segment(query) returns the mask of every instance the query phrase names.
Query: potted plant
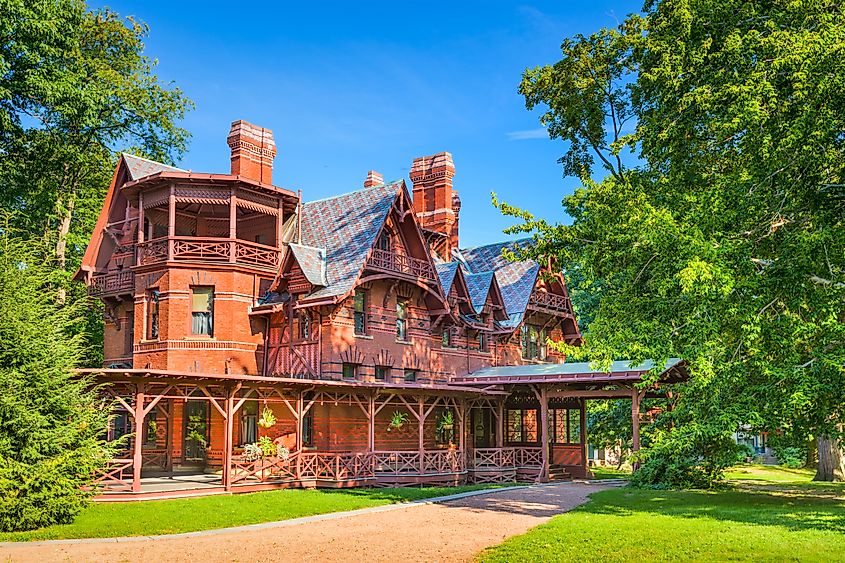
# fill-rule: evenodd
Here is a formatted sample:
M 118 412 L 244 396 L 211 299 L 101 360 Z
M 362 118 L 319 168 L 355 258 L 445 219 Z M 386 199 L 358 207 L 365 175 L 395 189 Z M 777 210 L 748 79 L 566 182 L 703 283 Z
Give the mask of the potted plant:
M 387 431 L 397 430 L 401 429 L 408 420 L 408 414 L 404 412 L 399 411 L 395 411 L 392 416 L 390 421 L 388 425 Z
M 445 431 L 451 431 L 454 426 L 454 416 L 452 410 L 445 410 L 442 414 L 438 421 L 438 430 Z
M 274 414 L 270 408 L 266 404 L 263 409 L 260 417 L 257 422 L 258 426 L 266 429 L 271 427 L 275 425 L 277 420 Z

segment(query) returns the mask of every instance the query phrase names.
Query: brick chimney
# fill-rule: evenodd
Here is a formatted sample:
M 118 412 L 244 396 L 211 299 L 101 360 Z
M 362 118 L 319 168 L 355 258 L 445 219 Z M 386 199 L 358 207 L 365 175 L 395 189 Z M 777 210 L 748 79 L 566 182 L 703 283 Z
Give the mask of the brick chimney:
M 460 201 L 452 187 L 452 181 L 455 171 L 452 155 L 446 151 L 430 156 L 415 158 L 410 171 L 410 178 L 413 184 L 413 201 L 415 213 L 421 227 L 445 235 L 442 243 L 436 242 L 436 249 L 444 260 L 451 260 L 451 250 L 458 247 L 458 219 L 457 212 L 460 208 Z
M 226 141 L 231 149 L 231 175 L 240 175 L 267 184 L 272 184 L 272 176 L 273 160 L 277 153 L 272 131 L 263 127 L 259 127 L 243 120 L 233 121 Z
M 368 188 L 384 184 L 383 176 L 379 173 L 375 171 L 371 170 L 367 172 L 367 177 L 364 183 L 364 187 Z

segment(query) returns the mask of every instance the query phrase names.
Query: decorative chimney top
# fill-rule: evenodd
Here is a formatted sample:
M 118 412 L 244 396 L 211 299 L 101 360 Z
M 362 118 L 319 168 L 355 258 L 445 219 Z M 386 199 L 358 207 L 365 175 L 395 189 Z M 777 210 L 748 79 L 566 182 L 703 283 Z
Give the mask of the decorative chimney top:
M 367 172 L 367 177 L 364 183 L 364 187 L 368 188 L 384 184 L 383 176 L 379 173 L 375 171 L 371 170 Z
M 240 175 L 267 184 L 272 184 L 272 178 L 273 160 L 277 153 L 272 130 L 257 126 L 243 120 L 237 120 L 232 123 L 227 139 L 227 143 L 231 150 L 231 175 Z

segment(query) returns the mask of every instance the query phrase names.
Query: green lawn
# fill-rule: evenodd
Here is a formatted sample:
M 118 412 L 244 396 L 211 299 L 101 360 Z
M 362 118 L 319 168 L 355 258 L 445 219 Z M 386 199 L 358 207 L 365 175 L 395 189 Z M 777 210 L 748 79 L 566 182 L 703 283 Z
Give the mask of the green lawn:
M 457 487 L 395 488 L 373 489 L 322 490 L 294 489 L 227 496 L 223 495 L 169 500 L 116 503 L 94 503 L 79 515 L 72 524 L 54 526 L 26 532 L 0 533 L 0 541 L 21 541 L 78 538 L 96 538 L 180 533 L 281 520 L 340 511 L 344 511 L 435 497 L 492 487 L 485 485 Z
M 731 489 L 717 492 L 689 491 L 649 491 L 624 487 L 595 493 L 587 504 L 483 553 L 479 559 L 483 561 L 626 561 L 636 560 L 734 561 L 845 561 L 845 484 L 818 485 L 810 482 L 812 472 L 757 466 L 742 466 L 730 471 Z
M 629 470 L 621 469 L 616 469 L 612 467 L 605 467 L 598 466 L 590 468 L 594 479 L 626 479 L 630 477 L 631 473 Z

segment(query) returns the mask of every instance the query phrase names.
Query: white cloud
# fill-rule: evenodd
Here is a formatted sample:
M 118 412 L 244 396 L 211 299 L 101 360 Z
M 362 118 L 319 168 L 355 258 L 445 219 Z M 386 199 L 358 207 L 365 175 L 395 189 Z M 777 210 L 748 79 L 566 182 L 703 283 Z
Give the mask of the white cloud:
M 512 141 L 533 139 L 548 138 L 548 131 L 544 128 L 537 128 L 539 129 L 526 130 L 509 132 L 506 134 L 508 139 Z

